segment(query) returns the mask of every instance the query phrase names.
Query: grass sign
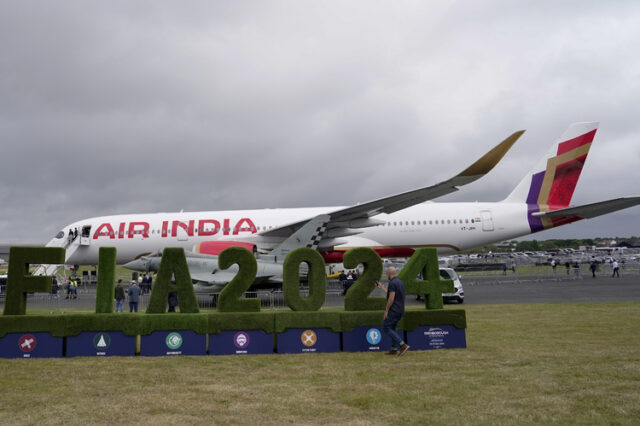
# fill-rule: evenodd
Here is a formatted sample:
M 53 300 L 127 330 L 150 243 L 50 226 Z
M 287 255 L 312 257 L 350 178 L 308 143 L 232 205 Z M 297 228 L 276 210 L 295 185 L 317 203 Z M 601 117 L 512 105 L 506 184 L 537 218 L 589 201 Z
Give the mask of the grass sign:
M 222 270 L 236 263 L 240 271 L 221 293 L 216 311 L 200 313 L 183 248 L 165 248 L 147 309 L 144 314 L 113 313 L 114 279 L 116 248 L 101 248 L 99 253 L 98 276 L 95 314 L 26 315 L 27 293 L 51 291 L 51 276 L 29 276 L 29 265 L 34 264 L 62 264 L 66 254 L 63 248 L 35 247 L 11 247 L 4 315 L 0 316 L 0 357 L 56 356 L 130 354 L 132 341 L 140 335 L 139 354 L 147 355 L 230 354 L 332 352 L 343 350 L 379 351 L 388 349 L 389 343 L 381 329 L 385 299 L 369 296 L 382 272 L 382 260 L 371 248 L 355 248 L 345 254 L 345 267 L 365 266 L 363 273 L 346 294 L 344 310 L 321 310 L 326 294 L 325 264 L 319 253 L 311 248 L 299 248 L 289 253 L 283 265 L 283 294 L 290 311 L 261 311 L 259 300 L 241 297 L 254 281 L 257 268 L 256 259 L 247 249 L 232 246 L 221 253 L 219 260 Z M 422 294 L 426 296 L 425 310 L 407 310 L 400 325 L 409 344 L 418 349 L 466 347 L 465 333 L 466 319 L 465 310 L 442 310 L 442 293 L 453 291 L 452 280 L 440 280 L 436 249 L 424 248 L 416 251 L 400 274 L 400 278 L 405 282 L 407 294 Z M 309 296 L 301 297 L 299 272 L 301 263 L 307 264 Z M 177 293 L 180 313 L 166 313 L 169 293 Z M 54 347 L 53 355 L 43 352 L 43 346 Z M 125 342 L 126 349 L 117 348 L 117 342 Z

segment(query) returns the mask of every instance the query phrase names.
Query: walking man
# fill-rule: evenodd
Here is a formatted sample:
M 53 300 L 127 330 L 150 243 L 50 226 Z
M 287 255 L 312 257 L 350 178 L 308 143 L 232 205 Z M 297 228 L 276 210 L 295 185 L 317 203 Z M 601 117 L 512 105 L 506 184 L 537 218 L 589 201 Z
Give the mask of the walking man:
M 128 290 L 128 294 L 129 302 L 130 312 L 138 312 L 138 305 L 140 293 L 140 287 L 138 286 L 136 281 L 132 281 L 130 286 Z
M 386 290 L 380 282 L 376 282 L 377 287 L 383 290 L 387 296 L 387 302 L 384 315 L 383 331 L 390 337 L 392 342 L 390 350 L 387 354 L 402 356 L 410 347 L 403 340 L 397 332 L 396 328 L 404 313 L 405 295 L 405 289 L 404 284 L 397 276 L 396 268 L 390 265 L 386 271 L 389 282 L 388 288 Z
M 124 288 L 122 284 L 122 279 L 119 279 L 116 285 L 114 293 L 115 299 L 115 312 L 123 312 L 123 308 L 124 304 L 125 296 Z
M 619 265 L 617 261 L 617 260 L 614 259 L 612 264 L 613 270 L 612 278 L 613 277 L 620 277 L 619 272 Z

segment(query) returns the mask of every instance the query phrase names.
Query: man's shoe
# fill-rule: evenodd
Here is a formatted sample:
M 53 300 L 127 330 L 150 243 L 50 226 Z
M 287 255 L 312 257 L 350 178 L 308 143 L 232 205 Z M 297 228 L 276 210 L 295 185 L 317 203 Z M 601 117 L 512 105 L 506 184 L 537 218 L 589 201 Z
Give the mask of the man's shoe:
M 398 356 L 402 356 L 403 354 L 409 350 L 410 346 L 405 343 L 405 344 L 401 346 L 400 350 L 398 352 Z
M 393 349 L 385 353 L 385 355 L 398 355 L 400 351 L 396 350 Z

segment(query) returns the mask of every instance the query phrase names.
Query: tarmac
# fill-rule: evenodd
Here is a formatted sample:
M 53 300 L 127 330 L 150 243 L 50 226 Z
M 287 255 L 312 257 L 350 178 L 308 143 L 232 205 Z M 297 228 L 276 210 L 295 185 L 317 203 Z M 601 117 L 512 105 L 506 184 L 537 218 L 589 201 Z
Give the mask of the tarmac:
M 544 303 L 608 302 L 640 301 L 640 274 L 623 274 L 619 279 L 601 274 L 595 278 L 588 276 L 566 276 L 562 274 L 555 276 L 518 276 L 514 275 L 470 276 L 461 278 L 465 294 L 464 304 L 497 304 Z M 84 289 L 80 287 L 77 299 L 65 299 L 65 292 L 60 292 L 57 300 L 46 294 L 34 294 L 28 296 L 27 311 L 31 308 L 41 308 L 50 309 L 54 312 L 64 311 L 72 308 L 93 311 L 95 307 L 95 288 Z M 287 309 L 284 303 L 281 292 L 266 292 L 259 292 L 263 308 Z M 344 307 L 344 298 L 337 287 L 329 285 L 324 307 Z M 211 295 L 197 295 L 202 308 L 213 307 Z M 407 295 L 406 302 L 408 306 L 424 305 L 424 301 L 417 301 L 413 295 Z M 149 296 L 147 295 L 141 298 L 140 310 L 144 312 Z M 380 290 L 376 290 L 371 296 L 384 296 Z M 0 300 L 0 307 L 4 306 L 4 296 Z M 128 311 L 128 303 L 125 302 L 125 311 Z

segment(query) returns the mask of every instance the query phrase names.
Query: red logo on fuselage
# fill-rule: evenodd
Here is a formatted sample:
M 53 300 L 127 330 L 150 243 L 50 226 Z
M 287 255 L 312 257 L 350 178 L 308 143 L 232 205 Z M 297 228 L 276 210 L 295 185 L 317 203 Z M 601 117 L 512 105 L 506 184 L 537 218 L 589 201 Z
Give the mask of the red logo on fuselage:
M 179 234 L 193 237 L 197 234 L 201 236 L 213 236 L 220 232 L 224 235 L 237 235 L 241 232 L 248 232 L 253 234 L 257 232 L 256 226 L 250 218 L 240 218 L 232 228 L 230 224 L 231 220 L 227 218 L 221 222 L 213 219 L 206 219 L 183 221 L 162 221 L 161 228 L 157 230 L 161 238 L 174 237 L 178 237 Z M 140 235 L 144 238 L 149 238 L 151 228 L 149 222 L 139 221 L 121 222 L 117 225 L 117 232 L 111 223 L 102 223 L 96 229 L 93 235 L 93 239 L 97 239 L 101 237 L 112 239 L 134 238 L 135 235 Z

